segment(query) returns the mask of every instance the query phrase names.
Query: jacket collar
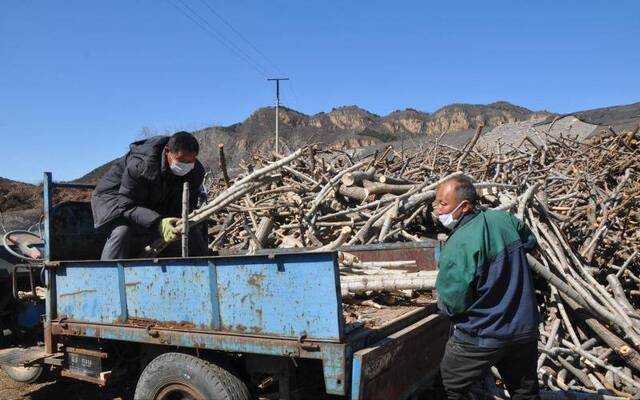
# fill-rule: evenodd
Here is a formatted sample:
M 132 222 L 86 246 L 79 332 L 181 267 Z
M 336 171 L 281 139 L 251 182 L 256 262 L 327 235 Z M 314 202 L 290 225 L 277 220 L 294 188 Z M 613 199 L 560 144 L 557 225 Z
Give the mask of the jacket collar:
M 480 212 L 480 210 L 476 209 L 475 209 L 470 213 L 465 215 L 461 218 L 460 219 L 452 229 L 451 233 L 450 233 L 449 237 L 453 235 L 456 231 L 476 217 Z

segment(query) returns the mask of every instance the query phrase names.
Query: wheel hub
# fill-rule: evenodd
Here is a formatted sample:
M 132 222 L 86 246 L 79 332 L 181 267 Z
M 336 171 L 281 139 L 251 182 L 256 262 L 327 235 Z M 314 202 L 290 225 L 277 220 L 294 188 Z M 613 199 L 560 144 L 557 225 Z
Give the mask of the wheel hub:
M 154 400 L 207 400 L 200 392 L 193 388 L 181 383 L 174 383 L 163 387 L 161 391 L 154 397 Z

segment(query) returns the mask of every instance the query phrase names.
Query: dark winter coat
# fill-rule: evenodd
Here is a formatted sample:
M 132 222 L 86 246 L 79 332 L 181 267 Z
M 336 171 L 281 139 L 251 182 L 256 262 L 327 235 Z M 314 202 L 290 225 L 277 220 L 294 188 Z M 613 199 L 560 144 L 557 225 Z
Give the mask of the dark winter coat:
M 195 209 L 197 202 L 198 194 L 204 178 L 204 169 L 201 163 L 196 160 L 193 170 L 181 178 L 172 173 L 164 155 L 164 149 L 169 140 L 169 136 L 156 136 L 132 143 L 129 152 L 115 163 L 106 174 L 101 177 L 95 189 L 91 200 L 94 223 L 96 229 L 117 218 L 122 217 L 147 229 L 154 228 L 162 217 L 181 217 L 183 182 L 189 182 L 190 194 L 190 208 Z

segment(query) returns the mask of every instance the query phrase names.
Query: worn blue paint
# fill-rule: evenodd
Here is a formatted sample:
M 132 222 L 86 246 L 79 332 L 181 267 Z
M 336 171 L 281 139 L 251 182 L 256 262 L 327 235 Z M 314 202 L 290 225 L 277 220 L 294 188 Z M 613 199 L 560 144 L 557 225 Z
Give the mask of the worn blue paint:
M 361 390 L 360 390 L 362 374 L 361 371 L 362 366 L 361 365 L 362 361 L 360 356 L 357 355 L 353 357 L 352 363 L 351 386 L 351 400 L 359 400 L 360 398 Z
M 323 372 L 326 391 L 329 394 L 336 394 L 343 395 L 347 394 L 346 388 L 347 388 L 349 356 L 347 352 L 348 346 L 323 345 L 325 346 L 321 346 L 321 352 L 320 357 L 316 356 L 315 358 L 321 358 L 323 365 Z
M 336 345 L 324 343 L 319 352 L 306 352 L 305 357 L 322 359 L 325 383 L 328 393 L 343 394 L 345 389 L 346 361 L 344 346 L 338 343 L 342 338 L 343 326 L 337 264 L 333 253 L 308 253 L 290 255 L 176 259 L 142 260 L 115 262 L 64 262 L 56 269 L 58 312 L 72 321 L 103 324 L 100 329 L 90 327 L 85 329 L 84 336 L 149 343 L 150 337 L 145 329 L 127 327 L 123 315 L 130 319 L 141 319 L 159 328 L 177 323 L 192 325 L 200 331 L 173 331 L 165 343 L 179 346 L 208 348 L 223 351 L 301 357 L 297 341 L 302 335 L 308 340 L 334 341 Z
M 270 260 L 266 257 L 253 257 L 225 258 L 216 260 L 222 329 L 243 332 L 248 332 L 297 337 L 306 334 L 307 338 L 340 339 L 340 297 L 338 296 L 336 270 L 332 254 L 310 254 L 282 255 Z
M 125 280 L 124 267 L 122 263 L 117 263 L 118 273 L 118 287 L 120 306 L 120 320 L 125 321 L 128 317 L 127 312 L 126 301 Z
M 217 284 L 218 286 L 217 274 L 217 269 L 215 264 L 215 260 L 209 260 L 209 278 L 211 298 L 212 310 L 211 320 L 211 324 L 210 324 L 213 329 L 218 330 L 221 328 L 219 299 Z
M 177 323 L 191 324 L 199 328 L 212 328 L 211 323 L 213 312 L 209 274 L 209 267 L 207 261 L 203 259 L 181 259 L 176 260 L 161 260 L 157 263 L 149 262 L 130 262 L 124 263 L 127 315 L 131 318 L 149 320 L 172 324 Z
M 67 268 L 56 270 L 56 287 L 57 315 L 66 317 L 72 320 L 102 323 L 109 323 L 117 321 L 120 317 L 121 313 L 120 297 L 118 295 L 118 268 L 117 263 L 99 264 L 85 265 L 81 268 Z
M 125 322 L 126 318 L 144 320 L 150 324 L 183 324 L 201 329 L 221 330 L 230 332 L 299 338 L 304 335 L 309 339 L 340 340 L 343 323 L 338 285 L 339 279 L 334 253 L 307 253 L 272 257 L 262 256 L 205 258 L 170 259 L 111 262 L 65 262 L 57 270 L 58 312 L 71 320 L 101 323 Z

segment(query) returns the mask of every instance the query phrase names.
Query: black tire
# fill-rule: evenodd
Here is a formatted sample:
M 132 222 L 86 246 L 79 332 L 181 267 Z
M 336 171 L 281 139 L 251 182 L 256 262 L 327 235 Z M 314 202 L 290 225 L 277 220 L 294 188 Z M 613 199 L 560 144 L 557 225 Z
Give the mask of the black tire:
M 2 370 L 13 380 L 17 382 L 30 384 L 36 382 L 43 376 L 44 368 L 43 366 L 25 367 L 20 367 L 2 366 Z
M 166 353 L 159 356 L 146 366 L 139 379 L 135 391 L 134 400 L 250 400 L 250 394 L 245 384 L 237 377 L 226 370 L 216 365 L 187 354 L 175 353 Z

